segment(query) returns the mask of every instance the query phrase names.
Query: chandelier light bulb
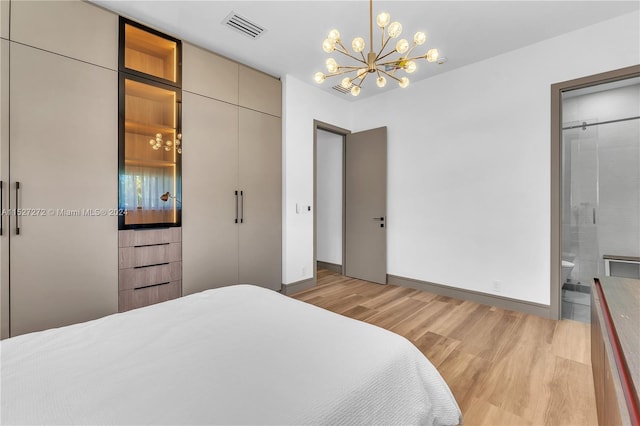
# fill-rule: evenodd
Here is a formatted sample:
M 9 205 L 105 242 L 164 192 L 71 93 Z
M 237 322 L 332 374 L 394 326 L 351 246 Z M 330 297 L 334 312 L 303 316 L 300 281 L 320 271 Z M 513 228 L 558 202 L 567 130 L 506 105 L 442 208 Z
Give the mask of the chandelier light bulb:
M 354 51 L 354 52 L 358 53 L 363 51 L 365 47 L 365 42 L 363 38 L 361 37 L 357 37 L 353 40 L 352 45 L 352 47 Z
M 150 145 L 155 145 L 156 141 L 154 139 L 150 139 L 149 142 Z
M 437 49 L 429 49 L 424 57 L 429 62 L 433 62 L 437 61 L 439 57 L 439 53 Z
M 405 71 L 410 74 L 414 72 L 417 68 L 417 66 L 415 62 L 411 60 L 406 63 L 404 67 Z
M 169 146 L 165 146 L 165 151 L 167 151 L 167 152 L 171 150 L 171 147 Z
M 157 133 L 156 136 L 156 140 L 162 140 L 162 135 L 161 133 Z
M 341 87 L 345 88 L 343 89 L 348 89 L 352 86 L 351 79 L 348 77 L 346 77 L 342 79 L 341 83 Z
M 402 77 L 399 82 L 399 86 L 402 88 L 406 88 L 409 84 L 409 79 L 406 77 Z
M 177 150 L 176 150 L 178 154 L 181 154 L 182 152 L 182 148 L 177 148 Z
M 360 92 L 360 87 L 358 86 L 353 86 L 351 89 L 351 94 L 354 96 L 358 96 Z
M 426 34 L 423 32 L 416 32 L 414 36 L 414 43 L 417 45 L 421 45 L 425 43 L 427 38 Z
M 381 76 L 377 78 L 376 83 L 378 87 L 382 88 L 386 86 L 386 78 L 383 76 Z
M 332 29 L 328 34 L 328 39 L 334 42 L 334 43 L 340 39 L 340 34 L 338 30 L 336 29 Z
M 388 35 L 392 38 L 396 38 L 401 34 L 402 30 L 402 26 L 399 22 L 395 21 L 389 25 L 388 31 Z
M 380 28 L 384 28 L 385 27 L 389 24 L 390 20 L 390 14 L 386 12 L 383 12 L 377 15 L 377 24 Z
M 333 41 L 328 38 L 327 38 L 323 41 L 322 46 L 322 47 L 325 53 L 330 53 L 334 51 L 335 49 L 335 41 Z
M 159 148 L 159 146 L 158 145 L 154 145 L 152 148 L 155 150 L 158 150 Z
M 333 58 L 328 58 L 325 63 L 327 69 L 329 73 L 335 73 L 338 69 L 338 65 L 335 59 Z
M 167 147 L 171 147 L 173 144 L 173 142 L 169 140 L 167 142 L 166 140 L 166 145 Z
M 316 74 L 315 72 L 314 78 L 315 82 L 319 84 L 323 83 L 326 77 L 323 72 L 317 72 Z
M 401 39 L 397 42 L 396 47 L 396 51 L 401 54 L 403 54 L 407 52 L 409 48 L 409 42 L 405 39 Z

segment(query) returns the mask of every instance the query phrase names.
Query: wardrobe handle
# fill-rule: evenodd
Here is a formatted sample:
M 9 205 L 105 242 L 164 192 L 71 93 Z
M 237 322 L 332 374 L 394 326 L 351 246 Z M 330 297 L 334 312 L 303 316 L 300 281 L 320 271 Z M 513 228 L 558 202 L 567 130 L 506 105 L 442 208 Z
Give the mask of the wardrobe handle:
M 240 217 L 240 223 L 244 223 L 244 198 L 243 191 L 240 191 L 241 204 Z
M 19 220 L 20 216 L 19 211 L 20 213 L 19 202 L 20 182 L 16 181 L 16 190 L 15 205 L 16 211 L 15 209 L 16 217 L 16 235 L 20 235 L 20 229 Z
M 236 225 L 238 223 L 239 205 L 238 206 L 239 200 L 238 196 L 238 192 L 236 189 L 235 193 L 235 197 L 236 201 L 235 206 L 235 221 Z
M 0 215 L 1 213 L 0 220 L 0 236 L 3 235 L 4 212 L 3 203 L 3 181 L 0 180 Z

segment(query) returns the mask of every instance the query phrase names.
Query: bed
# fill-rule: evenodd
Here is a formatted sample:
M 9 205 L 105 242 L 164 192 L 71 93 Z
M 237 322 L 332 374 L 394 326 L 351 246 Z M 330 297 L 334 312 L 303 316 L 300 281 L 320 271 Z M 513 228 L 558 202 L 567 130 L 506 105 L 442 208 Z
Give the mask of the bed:
M 159 304 L 83 323 L 10 338 L 0 343 L 1 369 L 1 424 L 153 424 L 296 424 L 424 424 L 447 425 L 461 423 L 461 413 L 448 386 L 432 364 L 405 338 L 375 326 L 348 318 L 256 286 L 236 285 L 202 292 Z

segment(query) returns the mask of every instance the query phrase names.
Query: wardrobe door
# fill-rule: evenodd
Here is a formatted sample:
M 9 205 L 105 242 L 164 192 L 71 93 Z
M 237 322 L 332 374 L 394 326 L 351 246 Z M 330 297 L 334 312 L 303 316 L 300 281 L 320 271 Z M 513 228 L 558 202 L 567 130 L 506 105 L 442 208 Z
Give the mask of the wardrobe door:
M 213 288 L 238 283 L 238 238 L 237 209 L 240 196 L 234 193 L 238 188 L 238 107 L 184 91 L 182 108 L 183 140 L 183 225 L 183 295 Z
M 243 192 L 241 203 L 241 215 L 242 223 L 239 228 L 240 262 L 239 282 L 258 285 L 275 290 L 280 290 L 282 281 L 281 276 L 282 204 L 281 149 L 281 118 L 240 107 L 239 120 L 240 187 Z
M 16 335 L 93 319 L 117 312 L 118 237 L 117 232 L 117 127 L 117 72 L 40 50 L 13 43 L 10 52 L 10 83 L 11 207 L 19 209 L 23 215 L 13 216 L 10 228 L 10 276 L 11 334 Z
M 9 205 L 9 159 L 8 155 L 9 149 L 9 40 L 0 39 L 0 209 L 2 213 L 0 217 L 0 340 L 9 337 L 9 236 L 9 216 L 5 210 Z M 4 9 L 4 2 L 0 1 L 0 9 Z M 1 10 L 3 14 L 0 18 L 4 19 L 5 10 Z

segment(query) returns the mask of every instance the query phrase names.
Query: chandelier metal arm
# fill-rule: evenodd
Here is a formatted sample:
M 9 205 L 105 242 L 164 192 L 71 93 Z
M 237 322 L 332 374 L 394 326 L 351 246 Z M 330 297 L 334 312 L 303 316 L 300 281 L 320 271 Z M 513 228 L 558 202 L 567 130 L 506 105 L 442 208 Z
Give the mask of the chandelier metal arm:
M 344 51 L 339 49 L 335 49 L 335 51 L 340 53 L 348 57 L 364 64 L 368 64 L 363 60 L 357 57 L 352 55 L 346 51 L 346 48 Z M 341 47 L 345 48 L 343 47 L 341 43 L 340 42 Z
M 380 68 L 377 68 L 377 70 L 381 72 L 395 80 L 399 82 L 401 81 L 400 79 L 391 74 Z
M 376 58 L 376 62 L 377 61 L 381 60 L 395 53 L 397 53 L 395 49 L 381 56 L 379 56 Z M 397 59 L 399 60 L 403 59 L 401 58 Z M 381 50 L 380 55 L 382 52 Z
M 376 61 L 390 55 L 391 54 L 395 52 L 395 49 L 391 51 L 385 55 L 381 57 L 380 54 L 381 56 L 383 52 L 391 38 L 392 37 L 387 37 L 387 38 L 382 45 L 382 46 L 379 52 L 376 57 Z M 384 37 L 384 31 L 383 33 L 383 39 Z
M 357 71 L 358 67 L 353 67 L 353 69 L 349 69 L 344 71 L 340 71 L 330 74 L 327 75 L 327 77 L 331 77 L 341 75 L 346 74 Z M 347 68 L 345 67 L 339 67 L 342 68 Z M 357 78 L 357 77 L 358 76 L 354 77 Z
M 365 80 L 369 73 L 365 73 L 362 78 L 360 82 L 358 83 L 360 84 L 355 84 L 356 86 L 361 87 L 361 86 Z M 357 76 L 356 77 L 357 79 Z

